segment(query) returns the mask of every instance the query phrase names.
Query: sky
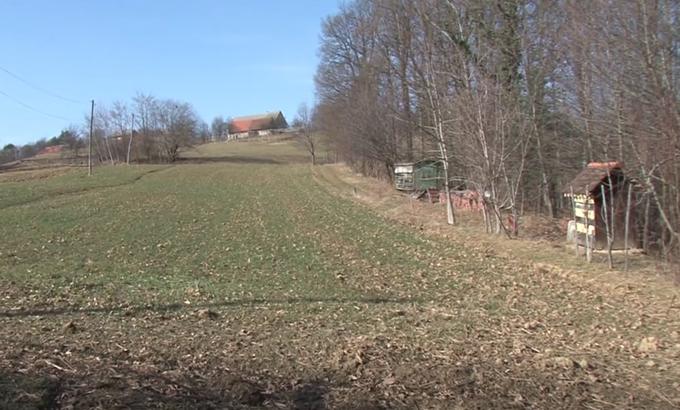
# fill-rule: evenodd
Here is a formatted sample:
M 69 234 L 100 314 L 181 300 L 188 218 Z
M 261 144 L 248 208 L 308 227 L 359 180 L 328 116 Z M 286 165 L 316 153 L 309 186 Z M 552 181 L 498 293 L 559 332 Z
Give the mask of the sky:
M 204 121 L 210 123 L 215 116 L 231 117 L 281 110 L 290 122 L 294 117 L 300 103 L 314 104 L 314 74 L 317 66 L 320 29 L 323 18 L 334 13 L 338 7 L 338 0 L 165 0 L 161 1 L 147 0 L 0 0 L 0 148 L 9 143 L 19 145 L 54 136 L 71 124 L 82 125 L 90 107 L 90 100 L 103 105 L 117 101 L 130 101 L 138 92 L 191 103 Z

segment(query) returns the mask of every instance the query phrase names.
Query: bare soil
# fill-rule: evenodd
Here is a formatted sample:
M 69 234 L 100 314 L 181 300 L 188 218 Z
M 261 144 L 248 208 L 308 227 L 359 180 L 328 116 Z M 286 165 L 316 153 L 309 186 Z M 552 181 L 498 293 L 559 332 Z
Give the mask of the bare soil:
M 558 241 L 508 240 L 481 233 L 474 215 L 460 215 L 461 225 L 453 228 L 442 223 L 443 207 L 410 200 L 382 182 L 357 176 L 342 166 L 288 165 L 273 163 L 223 161 L 181 165 L 122 186 L 0 210 L 6 223 L 0 230 L 0 408 L 136 408 L 219 409 L 292 408 L 296 409 L 609 408 L 677 408 L 680 404 L 680 293 L 667 276 L 650 269 L 610 272 L 601 263 L 585 264 Z M 31 232 L 19 227 L 32 219 Z M 219 146 L 205 154 L 218 157 Z M 239 149 L 231 155 L 251 155 Z

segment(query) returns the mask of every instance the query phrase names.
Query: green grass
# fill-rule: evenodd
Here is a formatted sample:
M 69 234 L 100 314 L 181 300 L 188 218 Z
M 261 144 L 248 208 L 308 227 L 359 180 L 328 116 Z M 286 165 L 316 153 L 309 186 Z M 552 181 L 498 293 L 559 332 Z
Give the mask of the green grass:
M 595 275 L 534 268 L 529 257 L 518 260 L 498 254 L 458 233 L 450 241 L 387 219 L 371 208 L 332 194 L 334 188 L 316 180 L 304 151 L 290 142 L 272 144 L 240 142 L 203 145 L 182 154 L 186 159 L 173 166 L 98 167 L 90 179 L 78 170 L 50 177 L 0 182 L 0 369 L 0 392 L 48 408 L 58 396 L 62 406 L 115 408 L 146 407 L 151 402 L 178 408 L 252 408 L 255 404 L 234 395 L 233 375 L 252 381 L 274 401 L 258 404 L 294 408 L 295 390 L 306 383 L 328 385 L 328 408 L 450 408 L 452 401 L 462 407 L 579 407 L 584 403 L 614 402 L 619 408 L 667 407 L 676 397 L 678 345 L 667 334 L 677 323 L 675 297 L 656 296 L 649 290 L 600 282 Z M 663 349 L 642 354 L 634 347 L 643 337 L 657 336 Z M 554 358 L 588 359 L 589 366 L 563 368 L 552 364 Z M 216 312 L 212 320 L 198 314 L 205 307 Z
M 185 149 L 182 153 L 182 158 L 220 158 L 226 161 L 230 159 L 237 158 L 250 159 L 253 163 L 259 160 L 265 160 L 268 162 L 287 163 L 294 162 L 309 162 L 309 156 L 301 148 L 301 144 L 294 139 L 290 138 L 283 140 L 279 138 L 269 142 L 267 140 L 251 141 L 246 141 L 218 142 L 201 145 L 191 148 Z
M 78 193 L 90 190 L 117 186 L 131 183 L 148 173 L 160 170 L 167 166 L 149 165 L 142 166 L 122 166 L 97 168 L 95 177 L 88 177 L 86 169 L 76 169 L 48 178 L 38 178 L 27 181 L 16 181 L 9 178 L 0 180 L 0 209 L 20 205 L 47 198 L 54 198 L 60 195 Z
M 0 265 L 4 278 L 40 294 L 39 300 L 60 301 L 60 293 L 68 292 L 66 304 L 74 306 L 105 306 L 241 300 L 358 300 L 404 298 L 422 299 L 406 291 L 442 247 L 376 216 L 372 211 L 333 197 L 312 181 L 308 164 L 278 165 L 296 158 L 303 162 L 306 156 L 290 144 L 257 145 L 229 144 L 226 159 L 217 163 L 183 164 L 169 168 L 151 167 L 102 167 L 90 178 L 78 171 L 49 179 L 12 184 L 3 188 L 0 204 L 4 205 L 0 234 L 3 238 Z M 197 158 L 210 158 L 224 153 L 225 144 L 212 144 L 192 150 Z M 374 278 L 402 278 L 386 287 Z M 435 297 L 438 289 L 434 286 L 427 298 Z M 260 163 L 259 158 L 272 158 L 271 162 Z M 238 163 L 228 161 L 237 156 Z

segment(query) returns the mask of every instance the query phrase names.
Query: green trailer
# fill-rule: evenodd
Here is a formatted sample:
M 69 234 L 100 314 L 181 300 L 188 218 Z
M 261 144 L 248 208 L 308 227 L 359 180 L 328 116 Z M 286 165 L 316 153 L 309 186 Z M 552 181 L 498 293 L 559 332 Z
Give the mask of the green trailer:
M 442 161 L 432 160 L 421 160 L 421 161 L 409 163 L 401 163 L 395 164 L 394 173 L 395 189 L 403 191 L 424 191 L 430 189 L 440 189 L 444 183 L 444 175 Z

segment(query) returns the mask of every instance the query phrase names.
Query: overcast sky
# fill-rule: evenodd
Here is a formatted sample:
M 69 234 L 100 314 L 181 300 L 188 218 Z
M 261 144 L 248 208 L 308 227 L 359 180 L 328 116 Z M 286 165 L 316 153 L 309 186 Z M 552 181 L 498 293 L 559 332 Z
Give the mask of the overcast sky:
M 91 99 L 106 104 L 118 100 L 129 101 L 138 91 L 163 98 L 171 98 L 191 103 L 208 124 L 217 114 L 227 117 L 279 110 L 291 121 L 300 102 L 314 103 L 313 78 L 318 60 L 317 53 L 321 21 L 337 9 L 338 0 L 230 0 L 186 0 L 62 1 L 1 0 L 0 5 L 0 148 L 8 143 L 20 144 L 54 136 L 70 124 L 82 124 Z

